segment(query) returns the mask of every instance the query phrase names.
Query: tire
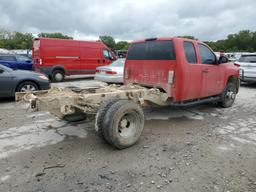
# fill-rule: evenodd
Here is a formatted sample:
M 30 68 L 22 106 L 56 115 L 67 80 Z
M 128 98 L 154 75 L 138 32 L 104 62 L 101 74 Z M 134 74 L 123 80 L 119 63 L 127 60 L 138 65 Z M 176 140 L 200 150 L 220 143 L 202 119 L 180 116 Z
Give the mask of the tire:
M 219 103 L 218 102 L 219 106 L 220 106 L 224 108 L 227 108 L 232 106 L 235 100 L 237 92 L 236 84 L 232 82 L 228 82 L 228 83 L 224 91 L 221 95 L 221 99 Z
M 18 92 L 28 92 L 35 91 L 39 90 L 39 89 L 38 85 L 33 82 L 29 81 L 25 81 L 27 82 L 21 82 L 23 83 L 19 84 L 16 90 Z
M 121 99 L 112 98 L 114 99 L 109 99 L 102 102 L 96 115 L 95 120 L 95 129 L 99 136 L 105 139 L 106 139 L 103 135 L 102 126 L 104 119 L 104 117 L 106 113 L 110 106 L 119 100 Z M 107 142 L 109 142 L 108 140 Z
M 62 82 L 65 78 L 65 72 L 64 74 L 63 70 L 54 70 L 52 73 L 52 78 L 51 79 L 55 82 Z
M 119 149 L 127 148 L 135 144 L 138 140 L 143 130 L 144 126 L 144 115 L 141 107 L 137 104 L 132 101 L 128 100 L 119 100 L 112 104 L 109 108 L 106 113 L 102 124 L 102 128 L 103 134 L 106 140 L 113 146 Z
M 82 121 L 86 119 L 86 114 L 82 113 L 75 113 L 73 114 L 64 116 L 63 119 L 69 122 L 77 122 Z

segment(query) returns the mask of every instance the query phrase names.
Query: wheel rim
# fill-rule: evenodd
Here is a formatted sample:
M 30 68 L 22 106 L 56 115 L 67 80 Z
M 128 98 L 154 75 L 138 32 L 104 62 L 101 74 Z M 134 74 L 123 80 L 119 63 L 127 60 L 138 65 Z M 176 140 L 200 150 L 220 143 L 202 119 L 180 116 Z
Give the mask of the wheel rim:
M 57 81 L 61 81 L 63 79 L 63 75 L 61 73 L 57 73 L 55 74 L 55 78 Z
M 118 127 L 118 131 L 120 136 L 124 138 L 128 138 L 132 137 L 136 134 L 138 123 L 139 125 L 139 120 L 136 116 L 135 112 L 131 113 L 128 113 L 126 114 L 120 119 Z
M 28 84 L 27 84 L 23 86 L 22 87 L 20 90 L 22 92 L 27 92 L 36 91 L 37 90 L 35 86 Z
M 227 91 L 226 95 L 226 99 L 227 101 L 231 101 L 235 100 L 236 94 L 236 92 L 231 88 L 230 87 Z

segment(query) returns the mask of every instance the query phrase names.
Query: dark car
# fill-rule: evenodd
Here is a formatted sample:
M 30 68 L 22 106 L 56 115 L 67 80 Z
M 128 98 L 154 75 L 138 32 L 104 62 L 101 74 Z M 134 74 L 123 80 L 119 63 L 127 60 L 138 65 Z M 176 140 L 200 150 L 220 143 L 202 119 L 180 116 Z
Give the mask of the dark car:
M 23 55 L 7 54 L 0 54 L 0 64 L 1 64 L 7 67 L 14 69 L 31 70 L 32 70 L 33 62 L 31 58 L 27 56 Z
M 39 90 L 45 90 L 50 88 L 50 85 L 48 77 L 40 73 L 30 71 L 20 70 L 15 70 L 7 67 L 0 64 L 0 98 L 7 97 L 13 97 L 15 96 L 15 92 L 27 92 Z

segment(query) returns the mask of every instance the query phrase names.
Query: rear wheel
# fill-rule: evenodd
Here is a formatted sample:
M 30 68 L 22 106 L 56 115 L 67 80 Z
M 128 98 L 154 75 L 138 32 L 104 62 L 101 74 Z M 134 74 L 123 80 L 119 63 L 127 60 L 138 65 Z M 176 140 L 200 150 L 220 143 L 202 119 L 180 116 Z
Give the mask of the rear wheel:
M 95 122 L 95 128 L 99 136 L 105 138 L 103 139 L 107 139 L 103 136 L 102 126 L 104 119 L 106 113 L 110 106 L 112 105 L 119 100 L 121 99 L 112 98 L 114 99 L 109 99 L 102 102 L 96 115 Z M 109 142 L 108 140 L 107 142 Z
M 113 146 L 119 149 L 123 149 L 131 146 L 135 144 L 138 140 L 143 130 L 144 126 L 144 115 L 142 110 L 140 106 L 132 101 L 128 100 L 119 100 L 112 104 L 107 111 L 105 115 L 101 126 L 102 126 L 103 135 L 108 142 Z
M 17 92 L 28 92 L 35 91 L 39 90 L 38 86 L 33 82 L 28 81 L 21 83 L 17 88 Z
M 62 82 L 63 81 L 65 77 L 65 72 L 64 74 L 63 70 L 54 70 L 52 73 L 52 80 L 55 82 Z
M 220 106 L 226 108 L 231 107 L 233 104 L 235 100 L 237 92 L 236 84 L 232 82 L 229 82 L 226 87 L 224 91 L 221 95 L 221 101 L 219 103 Z

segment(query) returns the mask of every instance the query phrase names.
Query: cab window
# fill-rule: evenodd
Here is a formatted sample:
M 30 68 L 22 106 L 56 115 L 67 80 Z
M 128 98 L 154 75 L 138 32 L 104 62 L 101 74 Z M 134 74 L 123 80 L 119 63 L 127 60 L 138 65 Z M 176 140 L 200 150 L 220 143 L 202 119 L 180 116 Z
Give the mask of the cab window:
M 193 64 L 197 63 L 196 53 L 195 48 L 192 42 L 184 42 L 183 45 L 187 61 L 189 61 L 187 62 Z
M 109 51 L 105 49 L 104 51 L 103 49 L 103 54 L 105 59 L 110 59 Z
M 199 48 L 201 61 L 202 64 L 216 64 L 216 57 L 214 53 L 206 46 L 202 44 L 199 44 Z

